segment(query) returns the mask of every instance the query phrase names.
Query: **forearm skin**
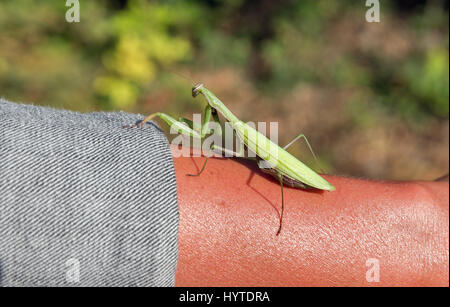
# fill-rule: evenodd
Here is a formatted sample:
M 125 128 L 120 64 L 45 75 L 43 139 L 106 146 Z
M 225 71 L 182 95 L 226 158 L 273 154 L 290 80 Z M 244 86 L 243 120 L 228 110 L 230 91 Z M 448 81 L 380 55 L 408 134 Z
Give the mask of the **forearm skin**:
M 190 177 L 185 174 L 197 173 L 203 164 L 204 158 L 174 158 L 177 180 L 180 218 L 179 239 L 179 258 L 176 279 L 176 286 L 449 286 L 449 182 L 381 182 L 332 176 L 325 176 L 337 189 L 333 192 L 308 191 L 285 187 L 285 213 L 281 234 L 276 236 L 281 205 L 280 185 L 277 181 L 261 172 L 251 161 L 223 158 L 210 158 L 203 174 L 197 177 Z M 366 274 L 370 267 L 365 265 L 369 258 L 375 258 L 379 263 L 379 281 L 367 280 Z

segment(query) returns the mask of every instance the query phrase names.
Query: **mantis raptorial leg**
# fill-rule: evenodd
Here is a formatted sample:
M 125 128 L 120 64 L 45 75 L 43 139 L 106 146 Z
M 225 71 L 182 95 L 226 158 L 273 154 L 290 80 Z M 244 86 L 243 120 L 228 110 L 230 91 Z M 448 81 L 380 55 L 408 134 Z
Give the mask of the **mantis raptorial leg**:
M 211 116 L 213 120 L 213 121 L 218 124 L 218 127 L 220 127 L 220 121 L 216 110 L 208 105 L 207 105 L 205 109 L 204 118 L 204 123 L 201 130 L 201 138 L 204 138 L 206 135 L 211 133 L 211 128 L 210 130 L 209 124 L 211 121 Z M 208 155 L 207 153 L 206 159 L 199 173 L 195 174 L 186 174 L 189 176 L 199 176 L 204 170 L 211 154 L 211 151 L 214 150 L 214 144 L 212 144 L 210 149 L 208 151 Z M 221 134 L 221 128 L 217 133 Z

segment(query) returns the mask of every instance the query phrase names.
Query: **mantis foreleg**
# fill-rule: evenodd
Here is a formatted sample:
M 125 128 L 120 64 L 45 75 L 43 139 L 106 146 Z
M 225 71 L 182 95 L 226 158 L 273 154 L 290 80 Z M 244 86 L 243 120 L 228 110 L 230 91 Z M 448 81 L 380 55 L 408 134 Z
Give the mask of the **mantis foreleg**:
M 204 117 L 204 122 L 201 129 L 201 136 L 202 138 L 213 131 L 212 130 L 209 126 L 210 121 L 212 116 L 214 122 L 218 124 L 218 127 L 220 127 L 220 123 L 219 119 L 217 115 L 217 111 L 209 106 L 208 104 L 205 108 Z M 209 148 L 208 154 L 204 163 L 200 171 L 196 174 L 186 174 L 189 176 L 198 176 L 204 171 L 212 150 L 214 150 L 214 144 L 212 144 L 210 150 Z M 221 131 L 217 132 L 221 134 Z

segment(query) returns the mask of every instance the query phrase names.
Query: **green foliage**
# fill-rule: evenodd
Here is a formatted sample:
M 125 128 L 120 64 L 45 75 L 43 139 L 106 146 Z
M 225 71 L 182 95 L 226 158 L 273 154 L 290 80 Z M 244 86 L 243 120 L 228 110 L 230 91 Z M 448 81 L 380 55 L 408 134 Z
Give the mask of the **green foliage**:
M 447 50 L 441 49 L 437 49 L 428 51 L 425 57 L 416 61 L 412 61 L 405 66 L 403 74 L 409 93 L 413 96 L 412 99 L 416 99 L 418 104 L 422 104 L 425 109 L 429 112 L 440 117 L 448 117 L 449 111 L 449 56 Z
M 83 23 L 73 26 L 65 21 L 65 10 L 64 1 L 51 0 L 42 2 L 23 0 L 19 1 L 0 1 L 0 96 L 14 100 L 38 103 L 81 110 L 90 110 L 95 102 L 92 96 L 91 84 L 100 65 L 95 56 L 102 51 L 105 42 L 106 28 L 101 26 L 106 14 L 104 4 L 89 2 L 83 3 L 84 7 Z
M 127 9 L 117 14 L 111 21 L 114 30 L 116 43 L 114 47 L 103 55 L 103 62 L 107 72 L 95 80 L 95 91 L 106 97 L 111 103 L 113 108 L 125 108 L 136 103 L 142 89 L 155 80 L 158 73 L 158 65 L 167 66 L 192 58 L 192 45 L 188 37 L 172 34 L 178 32 L 183 32 L 183 28 L 193 19 L 198 18 L 196 9 L 182 2 L 175 2 L 171 5 L 160 3 L 150 3 L 142 1 L 131 1 Z
M 155 1 L 132 0 L 123 2 L 125 6 L 114 5 L 109 1 L 81 1 L 81 22 L 70 24 L 64 18 L 67 8 L 64 1 L 53 0 L 41 2 L 22 0 L 0 2 L 0 92 L 7 98 L 83 110 L 94 109 L 130 109 L 136 106 L 157 88 L 175 89 L 178 98 L 174 77 L 166 77 L 168 72 L 184 67 L 189 71 L 233 67 L 246 73 L 263 94 L 281 95 L 301 84 L 312 84 L 318 87 L 348 89 L 373 103 L 389 108 L 402 116 L 413 119 L 430 115 L 448 119 L 449 97 L 448 17 L 438 6 L 429 5 L 423 12 L 414 11 L 407 16 L 405 28 L 416 45 L 399 53 L 395 58 L 384 52 L 390 42 L 375 41 L 370 49 L 360 42 L 366 39 L 354 29 L 364 28 L 370 37 L 370 31 L 384 25 L 368 25 L 363 18 L 366 7 L 351 1 L 281 1 L 278 6 L 270 6 L 271 1 L 261 1 L 251 6 L 245 1 L 189 1 L 185 0 Z M 385 5 L 383 9 L 383 22 L 388 24 L 384 31 L 395 31 L 396 22 L 406 16 L 397 17 L 394 5 Z M 435 39 L 430 42 L 425 41 L 430 37 Z

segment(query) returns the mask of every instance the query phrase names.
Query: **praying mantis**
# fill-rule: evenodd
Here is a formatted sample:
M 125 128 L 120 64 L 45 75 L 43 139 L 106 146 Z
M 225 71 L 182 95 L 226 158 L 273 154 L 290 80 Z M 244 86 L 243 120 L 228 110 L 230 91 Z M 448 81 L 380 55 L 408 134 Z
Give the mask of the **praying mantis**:
M 291 187 L 304 189 L 313 188 L 328 191 L 334 191 L 335 187 L 314 171 L 288 152 L 285 150 L 291 145 L 299 139 L 303 138 L 316 161 L 318 161 L 306 137 L 302 133 L 296 137 L 287 145 L 283 148 L 279 146 L 254 128 L 239 119 L 209 90 L 201 83 L 195 85 L 192 89 L 192 96 L 195 97 L 201 94 L 205 97 L 207 104 L 205 108 L 203 124 L 199 127 L 194 125 L 192 121 L 184 118 L 177 120 L 167 114 L 159 112 L 153 113 L 137 124 L 123 127 L 142 127 L 144 123 L 158 116 L 172 128 L 184 135 L 195 138 L 203 139 L 212 132 L 209 126 L 211 120 L 220 125 L 218 114 L 219 113 L 226 119 L 242 142 L 247 150 L 256 154 L 255 160 L 262 171 L 271 175 L 278 179 L 281 187 L 281 209 L 279 225 L 276 233 L 277 237 L 281 232 L 284 210 L 284 197 L 283 186 L 287 185 Z M 244 149 L 242 146 L 240 152 L 231 152 L 234 157 L 245 157 Z M 230 150 L 217 146 L 213 144 L 209 150 L 220 150 L 224 153 Z M 197 176 L 202 173 L 209 159 L 208 155 L 199 173 L 189 176 Z

